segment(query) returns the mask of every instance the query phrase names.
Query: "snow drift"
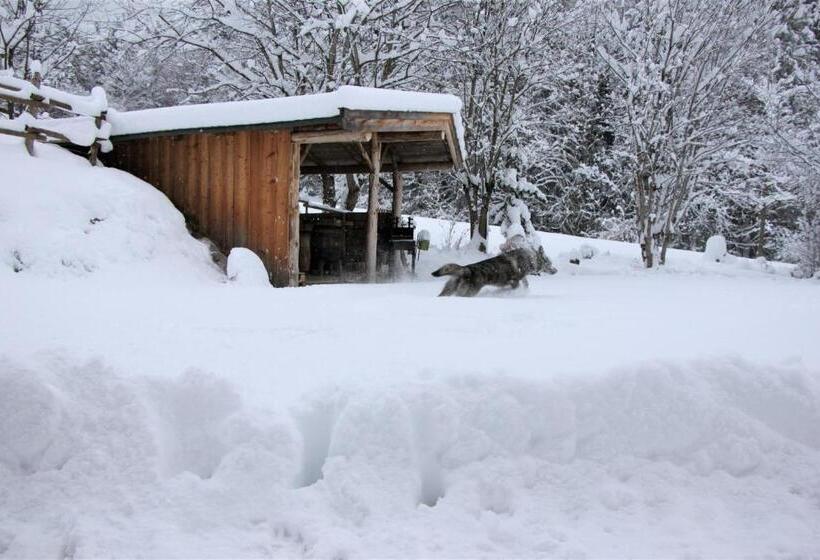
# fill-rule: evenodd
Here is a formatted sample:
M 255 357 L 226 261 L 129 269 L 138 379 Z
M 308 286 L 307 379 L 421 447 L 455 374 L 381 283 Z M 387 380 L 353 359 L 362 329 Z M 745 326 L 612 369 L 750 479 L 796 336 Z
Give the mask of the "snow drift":
M 151 557 L 366 556 L 675 556 L 740 557 L 774 551 L 809 556 L 820 546 L 818 519 L 820 443 L 820 390 L 817 379 L 799 367 L 759 367 L 737 360 L 679 365 L 656 363 L 599 376 L 538 383 L 478 375 L 397 384 L 367 391 L 339 389 L 308 397 L 285 408 L 254 409 L 244 404 L 233 384 L 204 371 L 189 371 L 174 379 L 122 375 L 99 361 L 76 363 L 57 353 L 24 366 L 7 358 L 0 361 L 0 554 L 10 557 L 109 557 L 125 554 Z
M 190 236 L 186 229 L 183 217 L 159 190 L 129 174 L 117 170 L 90 166 L 87 161 L 55 146 L 36 144 L 36 157 L 28 157 L 20 140 L 0 139 L 0 165 L 4 175 L 0 184 L 0 274 L 9 273 L 44 276 L 82 276 L 97 272 L 116 272 L 131 275 L 146 267 L 156 274 L 168 279 L 180 276 L 218 276 L 217 269 L 212 265 L 207 247 Z

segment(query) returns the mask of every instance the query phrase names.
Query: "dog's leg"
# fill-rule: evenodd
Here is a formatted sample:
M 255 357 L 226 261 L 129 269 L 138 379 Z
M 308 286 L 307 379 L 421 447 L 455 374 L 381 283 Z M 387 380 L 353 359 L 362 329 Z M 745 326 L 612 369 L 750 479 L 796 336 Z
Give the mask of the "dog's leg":
M 456 294 L 458 288 L 460 283 L 461 279 L 460 277 L 451 277 L 446 283 L 438 297 L 446 296 L 450 296 Z
M 467 280 L 465 280 L 459 284 L 458 288 L 457 295 L 461 297 L 472 297 L 478 294 L 482 287 L 481 285 L 477 285 Z
M 529 290 L 529 285 L 528 280 L 525 276 L 522 280 L 522 283 L 525 289 Z

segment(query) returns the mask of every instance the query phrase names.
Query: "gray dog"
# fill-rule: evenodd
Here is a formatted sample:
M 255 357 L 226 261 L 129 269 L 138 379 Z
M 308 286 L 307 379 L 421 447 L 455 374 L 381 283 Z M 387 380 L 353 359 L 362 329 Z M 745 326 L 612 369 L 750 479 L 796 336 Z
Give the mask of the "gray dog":
M 482 261 L 463 266 L 456 264 L 446 264 L 431 274 L 436 277 L 451 276 L 438 296 L 449 296 L 453 295 L 467 297 L 475 296 L 486 285 L 516 289 L 521 283 L 528 287 L 526 276 L 530 274 L 538 274 L 543 271 L 553 275 L 557 272 L 543 250 L 535 251 L 525 248 L 519 248 Z

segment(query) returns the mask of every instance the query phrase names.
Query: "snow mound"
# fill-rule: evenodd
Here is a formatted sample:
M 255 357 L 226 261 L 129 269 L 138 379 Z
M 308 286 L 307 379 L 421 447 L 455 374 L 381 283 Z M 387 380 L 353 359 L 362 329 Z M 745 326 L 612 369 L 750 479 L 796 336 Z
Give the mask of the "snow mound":
M 725 262 L 729 257 L 726 240 L 722 235 L 713 235 L 707 239 L 703 257 L 707 262 Z
M 117 170 L 90 166 L 87 161 L 56 146 L 36 144 L 36 157 L 28 156 L 21 141 L 2 139 L 0 143 L 0 166 L 4 174 L 0 187 L 0 273 L 47 276 L 83 276 L 93 273 L 117 270 L 129 276 L 137 272 L 136 265 L 146 265 L 150 274 L 164 278 L 192 275 L 217 278 L 218 272 L 211 262 L 207 247 L 192 238 L 187 231 L 183 216 L 160 191 L 131 175 Z
M 5 499 L 0 514 L 0 545 L 7 556 L 91 558 L 127 555 L 138 549 L 144 557 L 371 557 L 678 556 L 737 557 L 751 555 L 810 556 L 820 545 L 816 514 L 820 484 L 820 388 L 815 373 L 796 367 L 757 367 L 732 359 L 682 364 L 656 363 L 590 376 L 534 381 L 475 375 L 336 389 L 308 396 L 286 408 L 251 409 L 236 386 L 212 374 L 193 369 L 174 379 L 125 375 L 98 362 L 77 363 L 53 354 L 26 366 L 0 359 L 0 495 Z
M 259 257 L 252 250 L 245 248 L 238 247 L 232 249 L 229 254 L 227 261 L 227 275 L 229 280 L 237 284 L 248 286 L 270 286 L 269 278 L 264 265 Z

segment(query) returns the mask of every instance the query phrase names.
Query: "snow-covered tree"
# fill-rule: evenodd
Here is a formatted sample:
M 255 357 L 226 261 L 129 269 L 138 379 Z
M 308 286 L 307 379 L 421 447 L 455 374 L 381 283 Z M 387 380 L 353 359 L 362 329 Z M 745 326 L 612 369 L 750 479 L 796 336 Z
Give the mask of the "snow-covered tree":
M 783 233 L 782 256 L 800 262 L 796 274 L 802 276 L 810 276 L 820 271 L 820 9 L 815 2 L 804 0 L 785 0 L 780 6 L 777 26 L 770 53 L 775 62 L 757 76 L 756 84 L 759 102 L 764 106 L 765 124 L 768 134 L 763 143 L 768 152 L 768 161 L 783 178 L 786 190 L 792 198 L 791 232 Z
M 502 251 L 510 250 L 524 247 L 534 249 L 540 248 L 541 244 L 535 228 L 532 223 L 531 213 L 525 202 L 515 194 L 510 194 L 506 196 L 501 209 L 501 231 L 506 241 L 502 245 Z
M 371 0 L 328 2 L 308 0 L 185 0 L 164 7 L 156 19 L 152 18 L 144 36 L 175 47 L 202 51 L 211 55 L 213 85 L 209 93 L 223 98 L 242 99 L 311 93 L 331 90 L 346 84 L 380 87 L 401 87 L 413 82 L 415 77 L 414 67 L 421 53 L 421 43 L 430 13 L 429 3 L 422 0 Z
M 437 18 L 433 35 L 437 39 L 432 47 L 435 64 L 428 66 L 430 83 L 437 89 L 452 91 L 462 97 L 466 147 L 465 170 L 462 176 L 462 188 L 473 235 L 479 248 L 485 251 L 491 207 L 503 173 L 510 168 L 522 170 L 528 166 L 526 150 L 529 138 L 535 135 L 538 118 L 531 103 L 537 90 L 543 86 L 549 71 L 545 57 L 550 36 L 557 26 L 556 3 L 545 0 L 526 2 L 519 0 L 456 0 L 446 4 Z
M 602 16 L 607 26 L 608 40 L 597 49 L 620 88 L 618 99 L 625 117 L 619 126 L 631 159 L 631 182 L 635 190 L 636 216 L 643 261 L 647 267 L 664 262 L 666 250 L 679 227 L 680 214 L 699 187 L 704 172 L 721 160 L 722 155 L 743 143 L 733 132 L 741 117 L 733 90 L 745 63 L 754 55 L 756 45 L 771 25 L 773 9 L 766 0 L 630 0 L 623 2 L 602 4 Z
M 79 46 L 94 39 L 88 36 L 94 31 L 89 17 L 99 4 L 96 0 L 77 2 L 70 0 L 0 0 L 0 48 L 2 52 L 0 59 L 0 70 L 9 71 L 27 79 L 32 78 L 32 64 L 36 61 L 41 74 L 47 74 L 51 83 L 66 85 L 65 69 L 68 63 L 76 57 Z M 9 103 L 7 113 L 12 116 L 18 108 Z

